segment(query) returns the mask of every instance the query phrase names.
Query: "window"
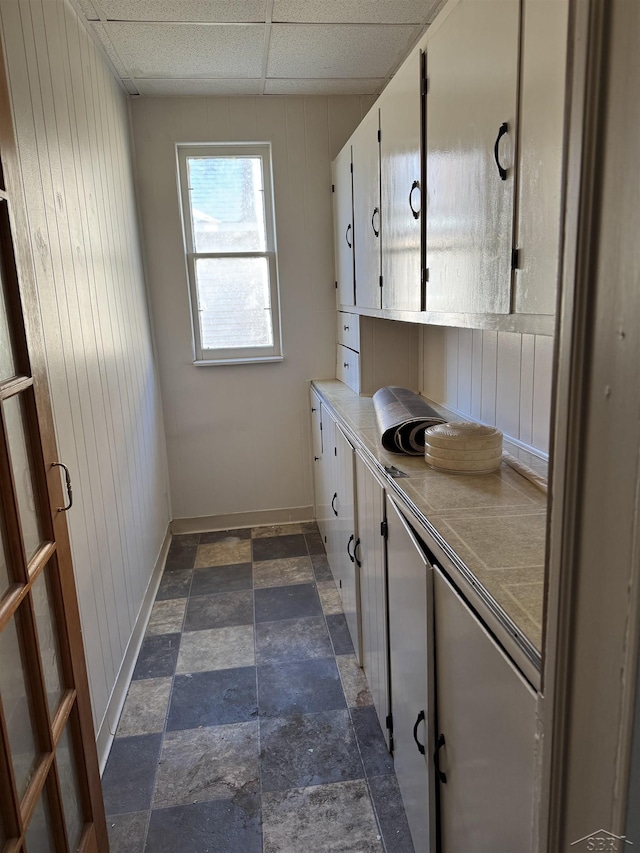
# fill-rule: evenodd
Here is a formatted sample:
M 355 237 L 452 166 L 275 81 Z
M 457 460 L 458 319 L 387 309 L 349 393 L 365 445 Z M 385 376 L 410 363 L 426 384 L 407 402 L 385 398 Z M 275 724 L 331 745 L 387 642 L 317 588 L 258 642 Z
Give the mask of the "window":
M 213 144 L 177 147 L 186 262 L 190 293 L 195 364 L 207 364 L 281 360 L 281 346 L 276 247 L 271 171 L 271 144 L 259 144 Z

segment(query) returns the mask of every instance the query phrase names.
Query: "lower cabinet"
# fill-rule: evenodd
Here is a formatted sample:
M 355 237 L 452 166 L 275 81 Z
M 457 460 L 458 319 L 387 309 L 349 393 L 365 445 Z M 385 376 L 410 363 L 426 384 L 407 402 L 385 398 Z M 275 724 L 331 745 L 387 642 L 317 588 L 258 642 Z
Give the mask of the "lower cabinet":
M 390 711 L 389 698 L 386 557 L 384 530 L 381 526 L 385 518 L 385 488 L 359 453 L 356 451 L 356 479 L 358 546 L 356 553 L 360 564 L 360 596 L 362 647 L 362 663 L 378 717 L 388 748 L 391 749 L 388 716 Z
M 435 721 L 433 655 L 433 614 L 432 569 L 412 531 L 388 495 L 386 501 L 387 525 L 389 645 L 390 651 L 390 681 L 393 755 L 396 773 L 416 853 L 435 853 L 436 822 L 434 777 L 431 759 L 434 749 L 434 725 Z
M 442 775 L 439 786 L 439 822 L 442 853 L 494 853 L 498 851 L 526 853 L 532 849 L 536 729 L 536 694 L 437 567 L 434 571 L 434 591 L 437 715 L 438 737 L 436 742 L 437 760 Z
M 425 548 L 391 495 L 393 490 L 382 473 L 372 469 L 312 391 L 312 417 L 314 445 L 316 476 L 316 512 L 334 577 L 340 589 L 344 610 L 358 660 L 367 676 L 379 721 L 394 759 L 395 768 L 416 853 L 530 853 L 532 847 L 536 750 L 536 694 L 440 568 L 431 564 Z

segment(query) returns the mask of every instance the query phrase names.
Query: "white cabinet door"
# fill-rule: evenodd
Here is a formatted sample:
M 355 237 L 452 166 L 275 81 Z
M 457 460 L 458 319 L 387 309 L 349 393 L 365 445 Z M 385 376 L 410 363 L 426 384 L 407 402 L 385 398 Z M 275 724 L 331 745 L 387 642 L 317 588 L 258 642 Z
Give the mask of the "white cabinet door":
M 510 311 L 511 258 L 513 218 L 519 31 L 519 0 L 460 0 L 427 41 L 428 91 L 426 101 L 427 211 L 427 266 L 429 271 L 426 305 L 428 312 L 506 313 Z
M 388 747 L 390 746 L 387 719 L 389 713 L 388 652 L 385 540 L 382 534 L 381 525 L 385 518 L 385 489 L 360 455 L 356 453 L 357 528 L 358 534 L 356 556 L 360 564 L 360 596 L 362 639 L 362 662 L 380 724 Z
M 379 110 L 375 107 L 365 117 L 352 136 L 353 160 L 353 183 L 355 246 L 356 303 L 359 307 L 370 308 L 381 308 L 381 289 L 380 285 L 381 265 L 381 230 L 385 224 L 381 222 L 380 201 L 379 117 Z
M 531 314 L 555 314 L 560 245 L 562 160 L 565 93 L 568 0 L 524 0 L 521 72 L 520 133 L 518 163 L 518 203 L 517 226 L 518 267 L 515 273 L 515 312 Z
M 316 502 L 316 518 L 320 532 L 323 538 L 327 554 L 330 555 L 336 538 L 336 515 L 335 506 L 337 499 L 337 489 L 335 455 L 335 422 L 325 406 L 321 404 L 322 451 L 320 460 L 314 463 Z
M 419 311 L 421 306 L 420 244 L 421 236 L 420 210 L 421 206 L 420 172 L 421 168 L 420 71 L 421 53 L 417 48 L 403 64 L 384 91 L 380 99 L 380 131 L 382 235 L 382 308 Z
M 359 602 L 360 596 L 359 573 L 355 558 L 355 546 L 357 537 L 356 520 L 355 465 L 355 450 L 339 427 L 336 427 L 336 464 L 338 485 L 337 489 L 338 495 L 336 506 L 338 514 L 337 521 L 337 538 L 335 552 L 336 569 L 333 574 L 339 587 L 346 620 L 358 662 L 361 663 L 360 620 L 360 609 Z
M 393 749 L 395 768 L 416 853 L 435 853 L 435 790 L 430 759 L 433 751 L 434 715 L 433 684 L 433 632 L 432 569 L 404 518 L 391 499 L 386 496 L 387 532 L 389 635 L 391 684 L 391 705 L 393 724 Z M 477 852 L 470 846 L 465 853 Z
M 355 302 L 354 257 L 353 195 L 352 172 L 352 153 L 351 144 L 346 144 L 333 162 L 332 171 L 333 193 L 335 271 L 337 286 L 337 305 L 353 306 Z
M 445 739 L 437 754 L 440 769 L 447 777 L 440 785 L 440 825 L 442 853 L 494 853 L 501 850 L 528 853 L 532 848 L 536 727 L 536 697 L 534 692 L 439 570 L 434 570 L 436 667 L 437 673 L 437 715 L 439 736 Z

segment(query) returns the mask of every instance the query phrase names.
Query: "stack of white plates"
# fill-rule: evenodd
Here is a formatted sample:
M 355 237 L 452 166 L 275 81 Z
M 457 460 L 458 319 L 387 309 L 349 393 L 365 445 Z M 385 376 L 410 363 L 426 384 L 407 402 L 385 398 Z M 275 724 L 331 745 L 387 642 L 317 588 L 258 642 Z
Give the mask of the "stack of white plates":
M 432 468 L 448 472 L 471 473 L 487 473 L 495 470 L 500 466 L 502 453 L 502 432 L 494 427 L 464 422 L 451 422 L 430 427 L 425 430 L 425 460 Z

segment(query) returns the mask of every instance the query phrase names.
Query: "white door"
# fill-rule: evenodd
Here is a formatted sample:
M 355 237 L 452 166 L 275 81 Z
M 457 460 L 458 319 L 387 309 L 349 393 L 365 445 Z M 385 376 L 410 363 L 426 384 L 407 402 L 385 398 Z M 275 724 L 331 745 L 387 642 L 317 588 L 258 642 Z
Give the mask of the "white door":
M 437 567 L 434 576 L 438 736 L 443 739 L 437 753 L 440 770 L 447 778 L 440 785 L 440 822 L 442 853 L 494 853 L 498 851 L 525 853 L 532 850 L 536 724 L 536 696 L 534 692 Z
M 362 662 L 382 731 L 389 748 L 389 732 L 387 721 L 389 709 L 387 605 L 386 582 L 385 540 L 381 528 L 385 515 L 385 489 L 360 455 L 356 452 L 357 529 L 358 533 L 356 556 L 360 563 L 360 593 L 362 640 Z
M 429 271 L 426 305 L 429 312 L 508 313 L 510 309 L 511 256 L 513 219 L 519 29 L 519 0 L 461 0 L 427 42 L 428 93 L 426 99 L 427 202 L 427 266 Z
M 336 515 L 335 505 L 337 497 L 336 471 L 334 450 L 335 440 L 335 423 L 329 414 L 325 406 L 320 404 L 322 444 L 322 452 L 319 462 L 314 462 L 317 479 L 316 492 L 318 496 L 317 513 L 317 521 L 319 529 L 324 541 L 326 551 L 330 561 L 335 538 L 335 523 Z
M 420 257 L 422 192 L 420 184 L 421 162 L 420 70 L 421 58 L 420 50 L 415 49 L 384 90 L 380 100 L 381 209 L 384 226 L 382 233 L 382 308 L 419 311 L 421 306 L 421 288 Z
M 359 573 L 355 555 L 355 548 L 357 536 L 355 511 L 356 507 L 355 480 L 354 468 L 355 462 L 355 450 L 338 426 L 336 432 L 337 465 L 338 477 L 337 521 L 338 537 L 337 549 L 338 579 L 345 616 L 358 662 L 361 662 L 359 588 Z
M 379 111 L 376 107 L 367 114 L 352 136 L 355 246 L 356 303 L 359 307 L 370 308 L 381 308 L 381 235 L 384 224 L 381 217 L 380 202 L 379 117 Z
M 430 760 L 434 746 L 432 582 L 432 569 L 408 525 L 392 500 L 387 495 L 386 504 L 388 535 L 387 539 L 391 705 L 393 725 L 393 749 L 395 768 L 416 853 L 435 853 L 435 816 L 433 770 Z M 470 847 L 465 853 L 477 852 Z
M 333 163 L 332 170 L 333 192 L 335 271 L 337 286 L 337 306 L 351 306 L 355 305 L 354 258 L 353 250 L 354 244 L 352 180 L 352 158 L 351 145 L 347 144 L 339 153 Z

